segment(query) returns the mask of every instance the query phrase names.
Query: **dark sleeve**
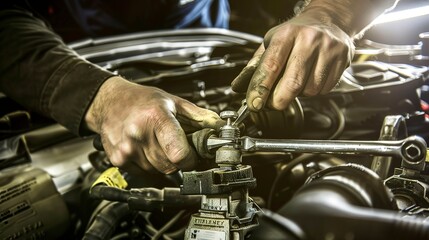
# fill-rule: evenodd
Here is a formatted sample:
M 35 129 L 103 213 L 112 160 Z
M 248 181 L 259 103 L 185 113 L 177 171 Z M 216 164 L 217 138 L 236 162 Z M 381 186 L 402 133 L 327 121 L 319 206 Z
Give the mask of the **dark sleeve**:
M 81 58 L 64 44 L 60 37 L 50 30 L 45 23 L 28 12 L 21 10 L 0 10 L 0 91 L 24 106 L 34 111 L 38 112 L 55 120 L 66 127 L 74 133 L 80 135 L 90 134 L 82 126 L 84 115 L 101 84 L 113 74 Z

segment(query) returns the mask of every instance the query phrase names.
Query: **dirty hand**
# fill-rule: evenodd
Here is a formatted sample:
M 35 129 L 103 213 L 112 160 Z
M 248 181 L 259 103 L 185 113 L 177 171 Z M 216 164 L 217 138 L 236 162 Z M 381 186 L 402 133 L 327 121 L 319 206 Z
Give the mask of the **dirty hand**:
M 273 109 L 284 110 L 292 100 L 300 94 L 307 96 L 328 93 L 336 84 L 353 57 L 354 49 L 352 39 L 347 34 L 334 24 L 321 23 L 317 11 L 309 11 L 271 29 L 266 35 L 262 44 L 247 65 L 232 83 L 233 90 L 239 92 L 247 92 L 247 102 L 251 110 L 257 111 L 266 106 Z
M 195 165 L 197 157 L 195 152 L 188 144 L 184 130 L 194 130 L 207 127 L 212 128 L 217 128 L 223 123 L 215 112 L 200 108 L 190 102 L 165 92 L 157 88 L 135 84 L 119 77 L 111 77 L 101 87 L 86 114 L 85 119 L 87 127 L 91 130 L 100 134 L 103 146 L 112 164 L 129 172 L 138 173 L 142 170 L 155 170 L 167 174 L 172 173 L 180 169 L 190 169 Z

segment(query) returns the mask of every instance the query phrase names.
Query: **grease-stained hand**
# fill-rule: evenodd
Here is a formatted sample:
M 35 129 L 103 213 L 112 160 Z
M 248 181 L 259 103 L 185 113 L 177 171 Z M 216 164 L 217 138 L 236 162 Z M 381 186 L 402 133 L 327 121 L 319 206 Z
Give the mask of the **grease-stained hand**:
M 292 100 L 300 94 L 311 96 L 328 93 L 337 83 L 343 72 L 349 65 L 354 53 L 353 41 L 345 32 L 335 25 L 322 23 L 313 12 L 303 13 L 292 19 L 271 29 L 265 36 L 263 42 L 247 65 L 232 83 L 232 90 L 239 92 L 247 92 L 246 98 L 250 109 L 257 112 L 265 106 L 277 110 L 284 110 Z
M 132 173 L 141 173 L 141 170 L 152 171 L 156 170 L 162 173 L 169 174 L 181 169 L 189 170 L 196 165 L 197 156 L 193 148 L 189 145 L 184 130 L 195 130 L 205 128 L 219 128 L 223 122 L 216 113 L 199 107 L 188 101 L 157 88 L 135 84 L 119 77 L 112 77 L 103 84 L 88 110 L 85 118 L 88 128 L 100 134 L 103 146 L 112 164 Z

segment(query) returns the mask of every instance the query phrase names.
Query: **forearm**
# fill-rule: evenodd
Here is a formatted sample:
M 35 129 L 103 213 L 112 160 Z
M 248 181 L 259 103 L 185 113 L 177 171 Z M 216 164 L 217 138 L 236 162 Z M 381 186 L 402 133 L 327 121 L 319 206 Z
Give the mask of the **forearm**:
M 61 38 L 48 29 L 42 21 L 34 17 L 28 12 L 21 10 L 5 10 L 0 12 L 0 90 L 19 103 L 30 109 L 52 118 L 77 134 L 85 134 L 82 130 L 83 116 L 101 84 L 108 78 L 113 75 L 82 59 L 62 42 Z
M 388 10 L 394 7 L 399 0 L 311 0 L 305 8 L 302 13 L 314 13 L 313 15 L 319 17 L 321 22 L 327 25 L 335 25 L 339 27 L 351 37 L 355 37 L 367 27 L 369 26 L 374 19 Z

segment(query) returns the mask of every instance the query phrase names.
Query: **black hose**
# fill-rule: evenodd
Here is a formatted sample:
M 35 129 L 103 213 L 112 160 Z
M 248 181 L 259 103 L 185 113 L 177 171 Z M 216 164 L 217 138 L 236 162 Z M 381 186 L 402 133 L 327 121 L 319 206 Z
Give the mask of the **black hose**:
M 303 154 L 294 159 L 286 165 L 286 167 L 282 169 L 281 170 L 277 175 L 272 184 L 270 190 L 267 203 L 267 209 L 271 209 L 275 193 L 279 184 L 281 179 L 286 175 L 292 171 L 292 169 L 301 164 L 305 164 L 305 163 L 313 158 L 310 157 L 315 156 L 312 154 Z
M 104 185 L 97 185 L 92 188 L 91 187 L 90 195 L 91 197 L 104 200 L 114 201 L 123 202 L 127 202 L 131 195 L 130 191 L 118 188 L 106 186 Z
M 392 203 L 391 193 L 382 185 L 380 179 L 369 171 L 357 165 L 350 164 L 325 170 L 318 173 L 305 185 L 296 194 L 278 213 L 297 224 L 305 233 L 308 239 L 324 239 L 328 237 L 334 239 L 387 239 L 391 240 L 398 239 L 429 239 L 429 223 L 422 218 L 417 217 L 411 218 L 397 211 Z
M 277 225 L 281 231 L 286 235 L 284 236 L 288 236 L 287 239 L 293 240 L 297 239 L 302 240 L 306 239 L 305 234 L 300 227 L 293 222 L 286 218 L 278 214 L 267 209 L 262 209 L 260 216 L 261 215 L 260 221 L 266 221 L 271 224 L 273 225 Z M 281 237 L 276 236 L 272 236 L 275 238 L 279 238 Z M 286 239 L 286 237 L 282 237 L 280 238 L 282 239 Z
M 102 209 L 96 216 L 93 221 L 88 228 L 83 238 L 85 240 L 100 240 L 109 239 L 114 232 L 117 226 L 122 219 L 130 213 L 127 203 L 116 202 L 112 202 Z
M 329 104 L 336 114 L 338 118 L 338 126 L 334 133 L 327 139 L 331 139 L 330 140 L 340 137 L 343 132 L 345 128 L 345 117 L 343 113 L 339 108 L 337 104 L 332 100 L 328 100 Z

